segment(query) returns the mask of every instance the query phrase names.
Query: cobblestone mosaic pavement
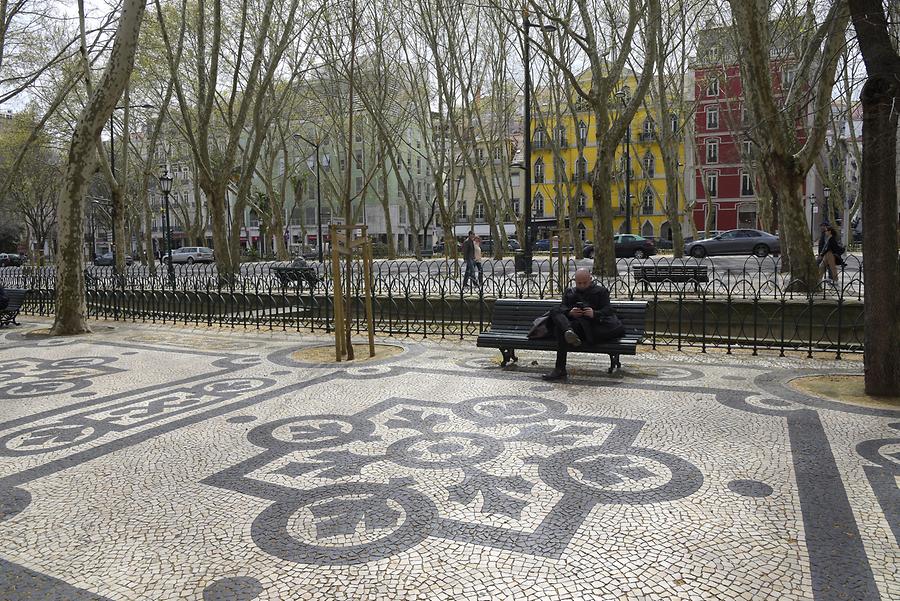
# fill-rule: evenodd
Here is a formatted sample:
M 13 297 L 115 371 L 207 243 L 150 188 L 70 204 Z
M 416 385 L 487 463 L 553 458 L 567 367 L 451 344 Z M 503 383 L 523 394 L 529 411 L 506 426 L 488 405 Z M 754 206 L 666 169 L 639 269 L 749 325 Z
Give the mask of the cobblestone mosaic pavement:
M 625 359 L 623 372 L 607 376 L 603 359 L 573 356 L 570 382 L 550 385 L 538 377 L 552 365 L 552 354 L 523 352 L 520 368 L 502 370 L 493 354 L 467 342 L 380 341 L 401 346 L 403 352 L 385 359 L 351 364 L 300 363 L 298 350 L 328 343 L 308 333 L 265 333 L 116 324 L 89 336 L 58 338 L 26 334 L 48 324 L 33 320 L 14 330 L 0 330 L 0 599 L 210 599 L 233 600 L 348 599 L 448 600 L 593 599 L 900 599 L 900 410 L 850 405 L 804 395 L 786 384 L 804 374 L 860 372 L 860 363 L 713 354 L 646 353 Z

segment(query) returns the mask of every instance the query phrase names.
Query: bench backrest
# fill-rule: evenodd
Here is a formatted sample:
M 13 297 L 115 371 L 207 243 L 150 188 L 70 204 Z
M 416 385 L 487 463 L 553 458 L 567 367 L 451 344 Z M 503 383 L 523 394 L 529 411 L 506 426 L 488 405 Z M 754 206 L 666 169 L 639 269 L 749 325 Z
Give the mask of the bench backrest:
M 492 330 L 521 331 L 527 332 L 531 327 L 535 319 L 561 304 L 558 300 L 518 299 L 496 299 L 491 325 Z M 610 304 L 629 334 L 643 334 L 645 330 L 645 323 L 647 307 L 647 301 L 614 301 Z
M 5 289 L 5 293 L 9 301 L 6 310 L 11 311 L 20 309 L 23 303 L 27 293 L 27 290 L 23 289 Z
M 706 273 L 709 268 L 705 265 L 642 265 L 633 267 L 633 271 L 638 273 L 668 275 L 669 274 L 695 274 Z

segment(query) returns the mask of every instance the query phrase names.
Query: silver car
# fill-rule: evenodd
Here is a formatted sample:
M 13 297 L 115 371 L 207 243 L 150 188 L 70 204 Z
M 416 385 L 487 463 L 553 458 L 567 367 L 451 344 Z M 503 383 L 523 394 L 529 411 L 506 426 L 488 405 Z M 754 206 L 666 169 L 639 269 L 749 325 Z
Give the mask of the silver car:
M 685 245 L 685 254 L 698 258 L 714 255 L 739 255 L 752 254 L 758 257 L 764 257 L 770 254 L 779 254 L 781 250 L 779 237 L 761 230 L 749 229 L 734 229 L 722 233 L 716 236 L 707 239 L 697 240 Z
M 172 251 L 172 264 L 192 264 L 196 262 L 201 263 L 214 263 L 214 254 L 213 250 L 207 247 L 182 247 Z M 168 262 L 168 253 L 162 257 L 164 262 Z

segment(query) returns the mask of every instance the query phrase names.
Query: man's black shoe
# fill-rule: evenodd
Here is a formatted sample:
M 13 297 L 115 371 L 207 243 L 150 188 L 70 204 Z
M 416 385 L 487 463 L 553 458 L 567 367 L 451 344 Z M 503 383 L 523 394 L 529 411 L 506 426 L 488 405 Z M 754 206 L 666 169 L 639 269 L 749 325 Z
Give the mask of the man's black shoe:
M 574 330 L 570 329 L 565 331 L 564 336 L 566 342 L 570 345 L 575 347 L 580 346 L 582 341 Z
M 552 371 L 546 374 L 542 375 L 542 379 L 548 381 L 554 381 L 563 380 L 567 378 L 567 373 L 565 370 L 557 369 L 553 369 Z

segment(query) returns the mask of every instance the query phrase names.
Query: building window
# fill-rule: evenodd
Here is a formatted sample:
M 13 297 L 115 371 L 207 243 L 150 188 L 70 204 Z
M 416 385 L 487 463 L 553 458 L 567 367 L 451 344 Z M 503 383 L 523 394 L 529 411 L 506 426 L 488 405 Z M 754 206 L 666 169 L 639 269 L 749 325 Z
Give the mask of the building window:
M 577 204 L 577 211 L 579 214 L 583 214 L 587 212 L 587 201 L 585 193 L 579 193 L 576 200 Z
M 534 183 L 544 183 L 545 179 L 544 167 L 544 163 L 542 159 L 538 159 L 534 165 Z
M 587 145 L 587 134 L 588 126 L 582 119 L 578 125 L 578 136 L 579 144 L 583 146 Z
M 403 225 L 407 223 L 407 216 L 406 207 L 402 206 L 398 206 L 398 218 L 399 224 Z
M 718 196 L 718 173 L 709 173 L 706 177 L 706 190 L 709 196 L 710 197 L 714 198 Z
M 480 147 L 476 149 L 476 156 L 477 160 L 482 161 L 484 158 L 484 149 Z
M 462 221 L 466 220 L 467 216 L 467 206 L 465 202 L 459 204 L 457 212 L 458 221 Z
M 643 163 L 644 177 L 651 178 L 655 177 L 655 158 L 652 153 L 648 150 L 645 154 L 643 158 Z
M 796 68 L 793 67 L 789 68 L 785 68 L 782 72 L 782 87 L 784 91 L 788 90 L 792 86 L 795 79 L 796 73 Z
M 719 128 L 719 112 L 718 107 L 707 107 L 706 112 L 706 128 L 712 130 Z
M 720 93 L 719 85 L 719 81 L 717 78 L 713 78 L 708 81 L 707 88 L 707 96 L 712 97 L 718 97 Z
M 719 147 L 719 143 L 718 139 L 708 139 L 706 142 L 706 164 L 713 164 L 718 163 L 719 157 L 718 153 Z
M 516 171 L 511 174 L 510 179 L 511 187 L 515 189 L 520 186 L 520 172 Z
M 750 173 L 743 171 L 741 174 L 741 196 L 753 196 L 754 192 L 753 181 Z
M 363 177 L 359 176 L 355 178 L 355 194 L 359 194 L 361 192 L 363 185 Z
M 587 162 L 584 157 L 580 157 L 576 162 L 575 171 L 575 181 L 585 181 L 587 178 Z
M 558 182 L 564 182 L 567 180 L 566 175 L 566 168 L 564 159 L 557 155 L 554 159 L 554 180 Z
M 533 212 L 535 217 L 544 217 L 544 199 L 541 193 L 539 192 L 534 196 L 533 207 Z
M 484 203 L 480 202 L 475 204 L 474 212 L 474 216 L 476 220 L 483 220 L 485 217 L 485 207 Z
M 675 113 L 670 114 L 670 126 L 673 133 L 677 132 L 679 127 L 679 116 Z
M 498 145 L 494 149 L 494 159 L 497 160 L 501 160 L 502 156 L 502 147 Z
M 567 135 L 566 126 L 561 125 L 556 128 L 556 132 L 557 140 L 561 148 L 562 147 L 567 147 Z
M 534 135 L 533 144 L 535 148 L 540 149 L 545 147 L 546 141 L 546 133 L 543 127 L 540 127 L 535 130 Z
M 358 169 L 364 169 L 363 158 L 363 154 L 362 150 L 356 150 L 354 154 L 355 163 Z
M 417 174 L 421 174 L 422 173 L 421 164 L 421 158 L 419 157 L 418 156 L 416 160 L 417 170 Z
M 652 141 L 655 137 L 655 126 L 653 121 L 648 118 L 643 122 L 642 126 L 642 130 L 640 136 L 640 141 L 646 142 Z
M 744 140 L 742 143 L 742 147 L 743 153 L 745 158 L 749 158 L 752 157 L 752 142 L 749 140 Z
M 518 217 L 521 215 L 521 203 L 519 198 L 514 197 L 511 202 L 513 211 L 515 216 Z
M 642 197 L 642 212 L 645 214 L 653 214 L 654 210 L 654 205 L 655 195 L 653 189 L 647 186 L 644 191 Z

